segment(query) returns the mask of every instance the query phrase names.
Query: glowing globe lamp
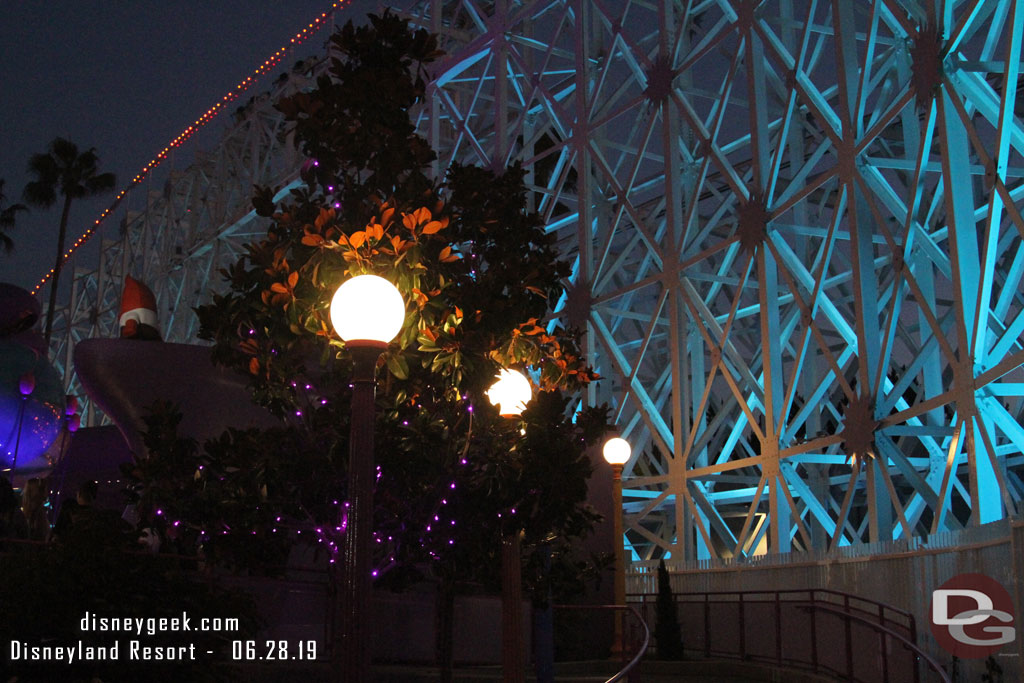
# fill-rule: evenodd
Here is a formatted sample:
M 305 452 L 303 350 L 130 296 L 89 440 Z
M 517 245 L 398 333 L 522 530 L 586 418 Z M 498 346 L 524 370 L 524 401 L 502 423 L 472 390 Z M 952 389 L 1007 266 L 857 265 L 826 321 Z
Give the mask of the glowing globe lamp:
M 333 296 L 330 307 L 330 316 L 332 324 L 339 335 L 349 346 L 362 346 L 385 347 L 401 330 L 405 316 L 405 302 L 396 287 L 386 279 L 373 275 L 359 275 L 348 280 L 341 285 Z
M 532 388 L 528 379 L 521 373 L 515 370 L 503 369 L 497 376 L 498 380 L 494 383 L 486 393 L 491 403 L 498 406 L 500 414 L 504 417 L 512 417 L 520 415 L 525 409 L 527 403 L 532 397 Z
M 629 444 L 626 440 L 619 437 L 615 437 L 608 440 L 603 447 L 603 455 L 606 461 L 611 465 L 615 465 L 622 466 L 628 461 L 631 455 L 631 448 Z
M 28 346 L 6 340 L 0 340 L 0 471 L 12 468 L 21 473 L 41 473 L 53 464 L 47 456 L 47 450 L 59 434 L 65 409 L 65 398 L 61 378 L 44 356 L 39 356 Z

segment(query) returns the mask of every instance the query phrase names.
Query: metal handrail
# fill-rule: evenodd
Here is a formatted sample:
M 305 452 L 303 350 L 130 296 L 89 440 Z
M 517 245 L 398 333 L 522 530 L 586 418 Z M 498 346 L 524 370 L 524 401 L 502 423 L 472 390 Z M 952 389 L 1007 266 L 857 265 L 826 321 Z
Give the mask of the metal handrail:
M 855 620 L 868 626 L 878 632 L 899 641 L 918 658 L 923 661 L 938 675 L 943 683 L 951 683 L 951 680 L 946 672 L 937 662 L 906 636 L 862 616 L 846 611 L 837 607 L 813 602 L 801 604 L 797 603 L 797 606 L 803 607 L 809 610 L 818 609 Z
M 809 588 L 805 589 L 753 590 L 739 591 L 707 591 L 673 592 L 673 597 L 685 596 L 744 595 L 778 595 L 806 593 L 823 593 L 856 600 L 873 605 L 906 617 L 910 620 L 914 620 L 913 613 L 899 608 L 892 605 L 854 594 L 848 592 L 825 588 Z M 630 593 L 629 596 L 645 596 L 651 594 L 645 593 Z
M 844 674 L 834 669 L 819 658 L 814 615 L 818 612 L 812 607 L 820 607 L 822 611 L 845 617 L 845 676 L 853 681 L 854 653 L 850 628 L 852 622 L 868 624 L 879 637 L 891 634 L 902 644 L 906 644 L 906 651 L 913 659 L 913 682 L 920 681 L 920 664 L 923 660 L 930 669 L 942 672 L 941 668 L 917 646 L 916 619 L 912 613 L 871 599 L 836 590 L 820 588 L 796 589 L 729 591 L 698 591 L 673 593 L 676 604 L 704 604 L 704 650 L 706 657 L 712 654 L 712 638 L 710 608 L 714 605 L 735 605 L 738 610 L 738 631 L 734 645 L 737 649 L 734 653 L 728 649 L 717 654 L 745 659 L 752 657 L 765 658 L 781 666 L 786 663 L 821 673 Z M 785 605 L 789 609 L 805 609 L 810 616 L 811 622 L 809 659 L 786 657 L 781 612 Z M 763 651 L 755 655 L 748 651 L 747 634 L 744 617 L 755 604 L 775 608 L 774 653 L 770 655 Z M 655 596 L 646 593 L 628 595 L 642 605 L 646 615 Z M 883 657 L 880 674 L 884 680 L 889 680 L 890 660 Z
M 644 631 L 644 639 L 642 644 L 638 651 L 631 661 L 621 670 L 611 678 L 604 683 L 614 683 L 623 680 L 638 663 L 646 652 L 650 641 L 650 630 L 642 616 L 634 607 L 626 605 L 626 607 L 640 623 Z
M 622 669 L 604 683 L 616 683 L 623 680 L 636 666 L 646 653 L 650 643 L 650 630 L 640 612 L 630 605 L 587 605 L 555 604 L 552 608 L 574 610 L 596 609 L 613 610 L 628 610 L 643 628 L 644 635 L 643 642 L 634 656 Z

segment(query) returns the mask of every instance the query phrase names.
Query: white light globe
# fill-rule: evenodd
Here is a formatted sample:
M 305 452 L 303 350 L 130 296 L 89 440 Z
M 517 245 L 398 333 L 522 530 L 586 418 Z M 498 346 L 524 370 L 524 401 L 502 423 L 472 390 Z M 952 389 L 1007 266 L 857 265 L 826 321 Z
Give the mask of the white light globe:
M 603 450 L 603 455 L 606 461 L 612 465 L 624 465 L 629 459 L 631 455 L 631 447 L 625 439 L 618 437 L 610 438 L 604 445 Z
M 498 381 L 494 383 L 486 393 L 491 403 L 498 406 L 500 414 L 507 417 L 520 415 L 525 410 L 526 404 L 532 397 L 532 388 L 528 379 L 521 373 L 515 370 L 504 369 L 497 375 Z
M 405 316 L 405 303 L 398 289 L 386 279 L 373 275 L 359 275 L 348 280 L 341 285 L 333 296 L 330 307 L 331 322 L 340 337 L 347 342 L 370 342 L 386 345 L 401 331 Z

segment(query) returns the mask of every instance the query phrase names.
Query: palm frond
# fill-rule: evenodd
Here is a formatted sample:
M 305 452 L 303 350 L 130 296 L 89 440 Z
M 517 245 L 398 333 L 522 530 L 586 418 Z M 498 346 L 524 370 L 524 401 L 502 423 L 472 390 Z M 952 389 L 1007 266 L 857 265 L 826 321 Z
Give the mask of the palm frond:
M 88 195 L 97 195 L 115 188 L 116 178 L 113 173 L 107 172 L 90 177 L 85 181 L 85 185 Z
M 40 180 L 30 182 L 24 187 L 23 198 L 29 205 L 45 208 L 52 206 L 55 202 L 57 197 L 55 184 Z
M 0 178 L 0 248 L 4 253 L 9 254 L 14 250 L 14 243 L 11 237 L 6 232 L 15 226 L 17 213 L 26 211 L 27 207 L 19 203 L 3 206 L 6 200 L 6 196 L 3 191 L 5 180 Z
M 16 222 L 16 217 L 19 212 L 27 211 L 27 207 L 21 203 L 11 205 L 0 210 L 0 228 L 13 228 Z

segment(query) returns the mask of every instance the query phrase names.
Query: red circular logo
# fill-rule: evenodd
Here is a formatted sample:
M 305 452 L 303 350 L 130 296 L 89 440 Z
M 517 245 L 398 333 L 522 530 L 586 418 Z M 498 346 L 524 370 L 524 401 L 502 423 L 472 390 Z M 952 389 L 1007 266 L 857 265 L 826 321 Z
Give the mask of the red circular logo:
M 1000 583 L 985 575 L 972 573 L 954 576 L 933 592 L 930 613 L 931 630 L 939 645 L 949 653 L 963 659 L 986 658 L 1016 639 L 1013 601 L 1009 593 Z

